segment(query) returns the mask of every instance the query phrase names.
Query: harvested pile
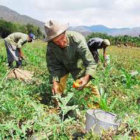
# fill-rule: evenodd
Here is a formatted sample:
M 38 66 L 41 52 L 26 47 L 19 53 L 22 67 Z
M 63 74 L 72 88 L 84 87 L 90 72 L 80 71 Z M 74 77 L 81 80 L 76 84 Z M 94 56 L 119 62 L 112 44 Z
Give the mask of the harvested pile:
M 33 78 L 33 72 L 28 71 L 26 70 L 22 70 L 18 68 L 14 68 L 16 69 L 11 70 L 8 75 L 7 78 L 9 79 L 13 78 L 27 82 L 31 82 Z

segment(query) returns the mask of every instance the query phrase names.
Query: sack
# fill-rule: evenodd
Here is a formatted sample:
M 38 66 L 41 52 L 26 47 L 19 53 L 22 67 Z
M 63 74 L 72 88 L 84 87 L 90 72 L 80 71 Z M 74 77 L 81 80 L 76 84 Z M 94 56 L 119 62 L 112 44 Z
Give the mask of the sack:
M 11 70 L 7 77 L 9 79 L 13 78 L 27 82 L 31 82 L 33 79 L 33 72 L 28 71 L 26 70 L 22 70 L 18 68 L 14 68 L 16 69 Z

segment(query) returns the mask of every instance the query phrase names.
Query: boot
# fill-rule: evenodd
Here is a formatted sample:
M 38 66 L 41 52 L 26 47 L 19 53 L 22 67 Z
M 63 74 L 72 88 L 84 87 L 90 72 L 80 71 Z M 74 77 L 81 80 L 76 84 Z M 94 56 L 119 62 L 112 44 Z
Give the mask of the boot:
M 9 68 L 13 68 L 13 62 L 8 62 L 8 66 Z
M 16 62 L 16 68 L 18 68 L 22 66 L 22 60 L 20 60 Z

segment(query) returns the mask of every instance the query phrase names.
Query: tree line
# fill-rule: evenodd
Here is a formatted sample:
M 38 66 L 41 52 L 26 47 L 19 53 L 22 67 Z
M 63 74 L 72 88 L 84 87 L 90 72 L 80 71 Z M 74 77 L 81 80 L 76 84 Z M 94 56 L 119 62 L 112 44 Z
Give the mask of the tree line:
M 10 34 L 14 32 L 20 32 L 28 34 L 31 33 L 35 34 L 36 38 L 44 38 L 44 35 L 40 29 L 40 28 L 31 24 L 27 24 L 25 25 L 17 23 L 9 22 L 2 19 L 0 19 L 0 37 L 3 38 L 4 38 Z
M 134 37 L 127 35 L 120 36 L 122 35 L 117 36 L 113 36 L 103 33 L 93 33 L 89 35 L 88 35 L 86 39 L 88 40 L 93 37 L 99 37 L 105 39 L 109 39 L 112 45 L 122 46 L 123 45 L 127 47 L 127 46 L 136 47 L 140 47 L 140 36 L 138 37 Z
M 37 38 L 41 39 L 45 38 L 45 36 L 42 32 L 40 28 L 31 24 L 27 24 L 25 25 L 17 23 L 9 22 L 2 19 L 0 19 L 0 37 L 3 38 L 4 38 L 10 34 L 14 32 L 22 32 L 27 34 L 32 33 L 34 33 L 36 37 Z M 138 37 L 134 37 L 126 35 L 120 36 L 113 36 L 103 33 L 96 33 L 94 32 L 92 33 L 85 38 L 88 40 L 93 37 L 100 37 L 104 39 L 109 39 L 112 45 L 116 45 L 121 46 L 121 45 L 128 46 L 136 47 L 140 47 L 140 36 Z

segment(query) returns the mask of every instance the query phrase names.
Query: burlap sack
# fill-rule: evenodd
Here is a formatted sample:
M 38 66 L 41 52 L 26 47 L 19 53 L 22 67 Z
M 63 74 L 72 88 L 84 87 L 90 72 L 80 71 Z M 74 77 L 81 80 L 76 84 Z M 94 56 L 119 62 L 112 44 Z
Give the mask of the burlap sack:
M 13 78 L 27 82 L 31 82 L 33 78 L 33 72 L 28 71 L 26 70 L 22 70 L 18 68 L 14 68 L 16 69 L 11 70 L 8 75 L 7 78 L 9 79 Z

